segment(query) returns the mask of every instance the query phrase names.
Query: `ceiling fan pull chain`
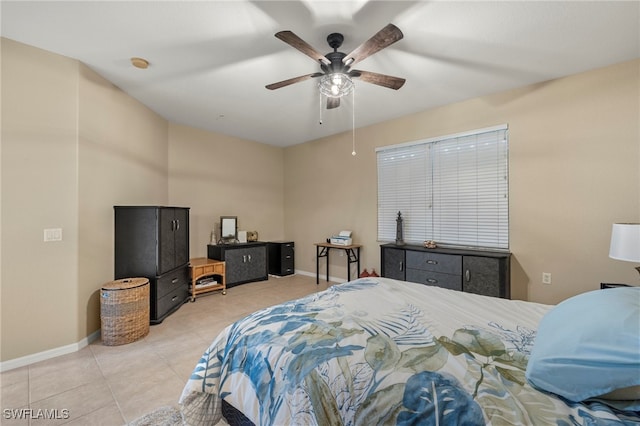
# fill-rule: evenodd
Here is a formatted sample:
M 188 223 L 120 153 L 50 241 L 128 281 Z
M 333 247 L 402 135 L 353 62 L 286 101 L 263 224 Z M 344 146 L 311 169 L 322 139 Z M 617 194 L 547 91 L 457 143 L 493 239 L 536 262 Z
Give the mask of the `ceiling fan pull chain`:
M 319 92 L 319 124 L 321 125 L 323 124 L 322 115 L 322 100 L 323 96 L 322 93 Z
M 355 141 L 355 85 L 352 92 L 352 156 L 356 156 Z

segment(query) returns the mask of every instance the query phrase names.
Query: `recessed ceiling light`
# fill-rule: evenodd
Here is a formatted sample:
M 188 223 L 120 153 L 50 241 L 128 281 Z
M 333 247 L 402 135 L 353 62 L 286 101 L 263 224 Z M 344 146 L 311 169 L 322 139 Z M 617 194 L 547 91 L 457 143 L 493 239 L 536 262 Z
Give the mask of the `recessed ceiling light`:
M 150 63 L 146 60 L 142 58 L 136 57 L 132 57 L 131 60 L 132 65 L 140 69 L 144 69 L 148 68 L 149 64 Z

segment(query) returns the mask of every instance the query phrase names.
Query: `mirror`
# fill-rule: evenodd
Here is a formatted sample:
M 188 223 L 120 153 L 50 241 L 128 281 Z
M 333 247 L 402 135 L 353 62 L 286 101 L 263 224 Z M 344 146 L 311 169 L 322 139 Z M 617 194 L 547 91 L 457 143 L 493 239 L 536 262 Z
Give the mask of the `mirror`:
M 220 220 L 221 232 L 221 239 L 225 242 L 234 242 L 237 238 L 237 217 L 233 216 L 221 216 Z

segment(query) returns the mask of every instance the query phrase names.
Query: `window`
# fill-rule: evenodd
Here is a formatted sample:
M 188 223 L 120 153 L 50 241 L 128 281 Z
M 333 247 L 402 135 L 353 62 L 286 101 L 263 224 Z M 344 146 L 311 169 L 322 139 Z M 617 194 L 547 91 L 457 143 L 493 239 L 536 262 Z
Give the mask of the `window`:
M 507 125 L 453 135 L 386 147 L 377 148 L 378 184 L 378 241 L 395 241 L 397 212 L 401 212 L 403 219 L 403 235 L 405 243 L 421 243 L 426 240 L 434 240 L 441 245 L 501 249 L 509 249 L 508 226 L 508 145 Z

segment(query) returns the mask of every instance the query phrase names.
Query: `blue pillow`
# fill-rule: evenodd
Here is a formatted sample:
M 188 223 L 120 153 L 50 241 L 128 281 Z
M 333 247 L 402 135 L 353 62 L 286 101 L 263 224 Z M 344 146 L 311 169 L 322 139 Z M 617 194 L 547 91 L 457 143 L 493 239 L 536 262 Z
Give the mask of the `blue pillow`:
M 526 377 L 530 384 L 536 388 L 556 394 L 575 402 L 596 397 L 627 388 L 636 389 L 640 382 L 640 287 L 621 287 L 588 292 L 565 300 L 549 311 L 541 320 L 526 371 Z M 636 395 L 622 399 L 638 399 Z

